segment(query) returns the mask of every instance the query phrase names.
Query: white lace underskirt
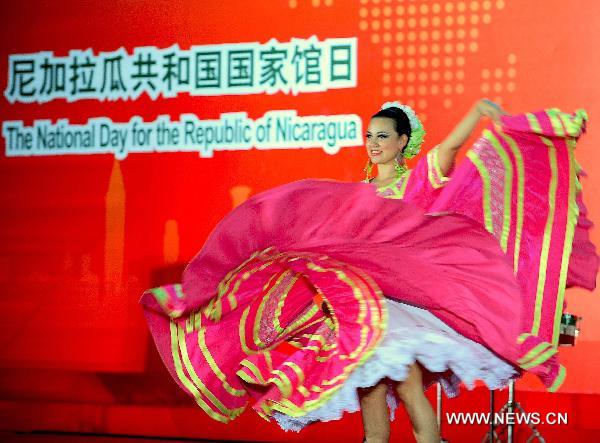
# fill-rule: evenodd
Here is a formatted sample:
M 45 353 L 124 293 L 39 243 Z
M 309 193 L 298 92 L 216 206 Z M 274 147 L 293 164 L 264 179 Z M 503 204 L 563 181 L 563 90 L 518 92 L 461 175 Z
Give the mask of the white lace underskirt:
M 401 381 L 407 378 L 409 366 L 416 361 L 431 372 L 441 373 L 451 369 L 451 376 L 438 379 L 449 398 L 456 396 L 461 382 L 471 389 L 476 380 L 482 380 L 491 390 L 506 386 L 509 380 L 517 375 L 515 369 L 483 346 L 462 336 L 426 310 L 385 298 L 388 311 L 388 328 L 382 341 L 369 359 L 362 365 L 354 370 L 344 384 L 328 401 L 318 408 L 301 417 L 294 417 L 281 413 L 275 413 L 274 417 L 282 429 L 298 431 L 313 421 L 327 421 L 341 419 L 344 412 L 354 413 L 360 409 L 357 388 L 374 386 L 383 379 Z M 397 401 L 390 385 L 387 397 L 392 421 L 397 405 Z

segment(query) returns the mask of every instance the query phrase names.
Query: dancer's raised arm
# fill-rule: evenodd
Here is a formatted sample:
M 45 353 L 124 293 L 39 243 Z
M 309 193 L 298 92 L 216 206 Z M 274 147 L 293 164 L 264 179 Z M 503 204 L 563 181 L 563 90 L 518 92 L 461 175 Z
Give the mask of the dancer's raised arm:
M 487 99 L 479 99 L 471 108 L 459 123 L 439 145 L 439 165 L 443 174 L 447 174 L 454 162 L 457 153 L 460 148 L 469 137 L 478 124 L 482 117 L 488 117 L 496 121 L 505 113 L 499 105 Z

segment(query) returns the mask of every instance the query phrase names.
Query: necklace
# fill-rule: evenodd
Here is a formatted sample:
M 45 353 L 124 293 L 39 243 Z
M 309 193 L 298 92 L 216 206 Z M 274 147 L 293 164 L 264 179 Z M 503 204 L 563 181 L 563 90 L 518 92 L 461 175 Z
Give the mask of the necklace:
M 385 184 L 381 184 L 377 186 L 379 189 L 388 187 L 398 182 L 402 177 L 406 175 L 409 170 L 406 166 L 402 165 L 398 165 L 396 169 L 396 177 L 394 178 L 389 178 L 384 181 L 386 181 L 390 180 L 389 183 Z M 376 177 L 375 177 L 369 180 L 364 182 L 371 183 L 374 181 Z

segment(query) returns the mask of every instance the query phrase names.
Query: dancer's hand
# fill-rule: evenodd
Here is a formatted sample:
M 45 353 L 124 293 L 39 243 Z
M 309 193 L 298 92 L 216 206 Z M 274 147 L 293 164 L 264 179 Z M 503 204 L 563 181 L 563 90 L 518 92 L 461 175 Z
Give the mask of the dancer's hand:
M 476 103 L 475 107 L 478 113 L 482 116 L 488 117 L 494 121 L 499 122 L 501 116 L 507 114 L 499 105 L 492 101 L 488 99 L 481 99 Z
M 489 117 L 496 123 L 500 124 L 500 117 L 507 114 L 499 105 L 487 99 L 481 99 L 476 102 L 471 107 L 468 112 L 448 136 L 440 143 L 439 148 L 438 164 L 443 174 L 446 175 L 454 163 L 457 153 L 459 149 L 472 133 L 479 123 L 482 117 Z

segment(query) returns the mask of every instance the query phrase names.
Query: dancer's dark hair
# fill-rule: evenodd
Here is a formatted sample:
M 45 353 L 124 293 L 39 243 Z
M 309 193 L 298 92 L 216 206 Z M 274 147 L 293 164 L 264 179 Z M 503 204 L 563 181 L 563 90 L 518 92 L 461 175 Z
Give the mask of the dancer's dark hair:
M 406 134 L 410 140 L 411 132 L 410 122 L 406 113 L 399 108 L 395 107 L 390 107 L 385 109 L 382 109 L 372 116 L 371 118 L 391 118 L 394 122 L 394 128 L 399 135 Z

